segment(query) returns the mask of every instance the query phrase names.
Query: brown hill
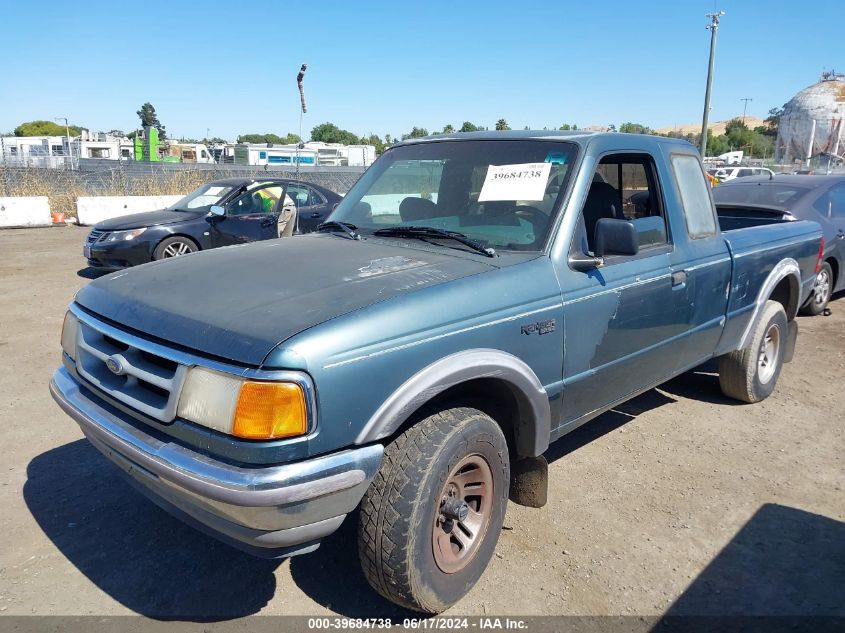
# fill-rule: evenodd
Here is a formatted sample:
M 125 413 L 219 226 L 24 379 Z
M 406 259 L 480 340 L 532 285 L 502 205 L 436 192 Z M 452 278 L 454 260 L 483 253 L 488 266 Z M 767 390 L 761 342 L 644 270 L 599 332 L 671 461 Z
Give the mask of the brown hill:
M 656 129 L 656 133 L 665 134 L 671 132 L 680 132 L 683 134 L 696 134 L 700 133 L 701 127 L 701 122 L 689 124 L 678 125 Z M 708 128 L 714 135 L 718 136 L 724 134 L 726 124 L 735 118 L 742 118 L 738 116 L 721 121 L 717 121 L 709 123 Z M 766 125 L 765 121 L 759 118 L 751 116 L 745 116 L 745 123 L 750 130 L 756 127 Z

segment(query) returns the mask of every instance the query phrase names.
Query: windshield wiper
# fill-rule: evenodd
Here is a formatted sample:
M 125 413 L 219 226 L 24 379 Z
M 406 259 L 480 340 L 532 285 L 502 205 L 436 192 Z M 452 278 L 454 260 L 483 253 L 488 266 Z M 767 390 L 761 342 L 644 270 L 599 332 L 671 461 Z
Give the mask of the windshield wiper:
M 459 232 L 440 229 L 432 227 L 398 226 L 381 228 L 373 232 L 374 235 L 408 237 L 422 239 L 429 237 L 434 237 L 450 239 L 457 241 L 466 246 L 476 251 L 489 257 L 496 257 L 497 253 L 493 248 L 484 246 L 479 242 L 474 240 Z
M 338 221 L 333 221 L 329 220 L 318 225 L 316 231 L 320 232 L 328 230 L 339 229 L 343 231 L 353 239 L 358 240 L 360 239 L 360 235 L 356 232 L 357 226 L 352 224 Z

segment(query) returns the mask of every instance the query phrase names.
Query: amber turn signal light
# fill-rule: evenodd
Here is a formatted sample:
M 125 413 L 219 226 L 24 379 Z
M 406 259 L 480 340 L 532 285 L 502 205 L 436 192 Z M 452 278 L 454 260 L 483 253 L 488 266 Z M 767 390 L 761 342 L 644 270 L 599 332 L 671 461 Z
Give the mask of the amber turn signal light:
M 301 387 L 293 383 L 263 382 L 244 382 L 241 388 L 236 407 L 231 434 L 238 437 L 249 439 L 276 439 L 304 435 L 307 430 L 307 421 L 305 396 Z

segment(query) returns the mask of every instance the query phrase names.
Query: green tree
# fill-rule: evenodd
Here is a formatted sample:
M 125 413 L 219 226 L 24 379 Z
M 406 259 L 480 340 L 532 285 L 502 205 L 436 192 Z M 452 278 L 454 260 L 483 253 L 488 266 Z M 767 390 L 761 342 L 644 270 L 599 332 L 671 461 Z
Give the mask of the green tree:
M 429 135 L 428 129 L 414 126 L 410 132 L 402 135 L 402 140 L 425 137 Z
M 718 156 L 731 150 L 730 143 L 726 135 L 715 136 L 712 131 L 713 130 L 708 129 L 707 134 L 707 150 L 706 152 L 707 156 Z
M 621 124 L 619 128 L 619 132 L 623 133 L 644 134 L 652 134 L 655 132 L 647 126 L 637 123 L 630 122 L 626 122 Z
M 617 132 L 617 129 L 615 124 L 612 123 L 608 125 L 608 131 L 611 132 Z
M 375 134 L 370 134 L 369 136 L 361 137 L 360 143 L 364 145 L 371 145 L 375 147 L 377 154 L 381 154 L 385 149 L 385 144 L 379 136 Z
M 286 136 L 282 137 L 272 133 L 260 134 L 250 133 L 252 134 L 247 134 L 239 135 L 237 139 L 237 143 L 255 143 L 259 144 L 268 143 L 276 145 L 293 144 L 299 143 L 301 139 L 298 135 L 289 132 Z
M 763 121 L 766 123 L 768 130 L 766 133 L 768 136 L 777 137 L 780 120 L 784 112 L 785 105 L 779 108 L 773 108 L 768 111 L 768 117 Z
M 30 136 L 65 136 L 69 130 L 70 136 L 79 136 L 81 132 L 82 128 L 75 125 L 70 126 L 66 129 L 65 125 L 45 120 L 33 120 L 35 121 L 25 122 L 21 124 L 14 129 L 14 135 L 19 137 Z
M 329 143 L 339 143 L 348 145 L 357 144 L 359 141 L 359 136 L 347 130 L 342 129 L 332 123 L 327 122 L 314 127 L 311 132 L 311 140 L 314 141 Z
M 508 124 L 505 118 L 497 120 L 495 128 L 497 131 L 501 131 L 510 130 L 511 128 Z
M 166 140 L 167 137 L 165 127 L 158 118 L 154 106 L 146 101 L 136 113 L 140 119 L 142 127 L 148 126 L 157 128 L 160 140 Z
M 563 131 L 568 131 L 572 130 L 573 131 L 578 130 L 578 126 L 575 124 L 563 123 L 558 129 L 558 130 Z
M 478 126 L 466 120 L 462 125 L 459 131 L 462 132 L 473 132 L 482 130 L 482 126 Z

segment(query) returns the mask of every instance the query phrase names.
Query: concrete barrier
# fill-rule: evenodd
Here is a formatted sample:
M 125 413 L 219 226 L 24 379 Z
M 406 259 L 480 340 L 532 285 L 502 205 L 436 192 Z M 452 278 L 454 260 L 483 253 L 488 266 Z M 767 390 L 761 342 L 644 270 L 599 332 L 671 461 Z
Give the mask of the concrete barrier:
M 101 221 L 135 213 L 164 209 L 185 196 L 179 195 L 163 195 L 161 196 L 102 196 L 78 197 L 76 202 L 77 212 L 77 222 L 81 225 L 92 225 Z
M 48 200 L 47 196 L 38 196 L 36 197 L 0 197 L 0 228 L 23 227 L 38 227 L 51 226 L 52 222 Z

